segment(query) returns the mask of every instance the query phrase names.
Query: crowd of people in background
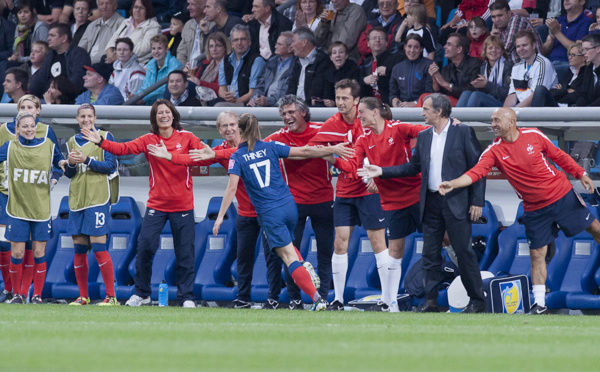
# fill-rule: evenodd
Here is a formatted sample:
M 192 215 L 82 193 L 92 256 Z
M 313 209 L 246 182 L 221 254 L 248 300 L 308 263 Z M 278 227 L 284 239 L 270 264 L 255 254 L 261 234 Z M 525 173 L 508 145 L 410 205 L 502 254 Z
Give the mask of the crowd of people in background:
M 91 103 L 97 105 L 141 104 L 150 105 L 158 99 L 166 98 L 176 105 L 273 107 L 286 94 L 295 94 L 314 107 L 334 107 L 334 83 L 346 78 L 357 80 L 361 87 L 361 97 L 373 96 L 394 107 L 420 107 L 425 96 L 438 91 L 450 96 L 452 105 L 462 107 L 594 106 L 600 98 L 600 90 L 589 79 L 598 64 L 600 13 L 585 0 L 559 0 L 524 2 L 516 0 L 458 0 L 439 2 L 441 16 L 435 13 L 434 0 L 298 0 L 295 5 L 277 11 L 283 0 L 228 1 L 224 0 L 155 1 L 149 0 L 77 0 L 73 1 L 1 0 L 0 74 L 2 102 L 16 102 L 28 92 L 49 104 Z M 183 84 L 169 83 L 165 78 L 175 71 L 185 80 Z

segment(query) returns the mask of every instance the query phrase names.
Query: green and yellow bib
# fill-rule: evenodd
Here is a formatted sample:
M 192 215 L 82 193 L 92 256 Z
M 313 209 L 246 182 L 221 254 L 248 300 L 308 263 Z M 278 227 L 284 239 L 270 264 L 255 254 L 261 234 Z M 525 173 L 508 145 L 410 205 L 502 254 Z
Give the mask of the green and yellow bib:
M 16 140 L 10 141 L 7 154 L 7 174 L 9 194 L 8 193 L 7 211 L 8 215 L 14 218 L 37 222 L 46 221 L 50 218 L 50 193 L 51 171 L 55 143 L 46 138 L 41 144 L 31 147 L 26 147 Z
M 119 181 L 118 168 L 113 174 L 109 175 L 104 174 L 93 171 L 84 164 L 77 164 L 77 174 L 71 179 L 69 191 L 69 206 L 72 211 L 79 211 L 84 209 L 103 205 L 110 201 L 111 204 L 115 204 L 118 200 L 119 196 Z M 80 151 L 88 157 L 98 161 L 104 161 L 104 150 L 91 142 L 88 142 L 82 146 L 79 145 L 73 135 L 67 142 L 67 148 L 68 152 L 76 149 Z M 98 131 L 103 138 L 106 138 L 106 131 Z

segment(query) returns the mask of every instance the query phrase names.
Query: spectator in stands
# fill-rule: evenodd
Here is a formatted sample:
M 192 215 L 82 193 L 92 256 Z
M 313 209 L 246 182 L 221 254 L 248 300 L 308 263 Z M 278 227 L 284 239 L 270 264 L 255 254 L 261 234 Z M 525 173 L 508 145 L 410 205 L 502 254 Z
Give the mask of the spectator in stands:
M 598 84 L 597 77 L 600 76 L 600 34 L 593 33 L 586 36 L 582 39 L 582 52 L 587 64 L 581 68 L 578 74 L 577 83 L 578 87 L 575 91 L 568 95 L 568 103 L 573 106 L 583 107 L 586 106 L 600 106 L 600 84 Z
M 89 18 L 91 14 L 90 4 L 89 0 L 75 0 L 72 9 L 74 17 L 74 21 L 71 25 L 71 29 L 73 41 L 74 44 L 78 45 L 86 30 L 88 26 L 91 22 Z M 63 23 L 69 23 L 68 22 L 60 22 Z
M 7 19 L 0 15 L 0 81 L 4 81 L 5 71 L 7 68 L 8 59 L 13 53 L 14 40 L 15 28 L 16 28 L 15 24 Z M 9 9 L 5 9 L 6 5 L 4 1 L 0 1 L 0 13 Z M 0 87 L 0 98 L 3 94 L 3 89 L 4 88 Z
M 168 1 L 160 0 L 152 0 L 153 7 L 155 12 L 155 16 L 157 21 L 163 29 L 169 24 L 169 19 L 175 14 L 183 9 L 186 0 L 172 0 Z
M 273 0 L 254 0 L 252 10 L 255 19 L 247 24 L 249 25 L 253 48 L 258 51 L 263 59 L 268 60 L 274 53 L 277 40 L 282 32 L 291 30 L 293 23 L 288 19 L 277 11 Z
M 66 104 L 71 105 L 75 103 L 76 96 L 74 93 L 74 87 L 72 83 L 64 76 L 60 75 L 51 79 L 48 90 L 44 93 L 43 98 L 45 104 Z
M 550 34 L 542 46 L 541 53 L 551 61 L 560 79 L 568 73 L 569 67 L 569 60 L 567 54 L 567 49 L 589 33 L 589 28 L 593 21 L 585 15 L 584 10 L 587 0 L 564 0 L 564 7 L 566 14 L 562 17 L 547 19 L 546 21 Z
M 453 18 L 447 23 L 440 28 L 440 36 L 439 40 L 441 44 L 444 44 L 451 33 L 460 33 L 466 36 L 467 32 L 467 28 L 466 27 L 471 18 L 476 17 L 482 17 L 485 21 L 489 16 L 488 7 L 490 3 L 490 0 L 462 0 L 458 6 Z
M 312 88 L 311 105 L 316 106 L 335 107 L 335 84 L 339 81 L 345 79 L 356 79 L 359 75 L 359 69 L 355 62 L 348 58 L 348 47 L 341 42 L 333 42 L 328 49 L 328 54 L 331 62 L 324 70 L 320 79 L 316 79 L 313 83 Z
M 483 60 L 485 59 L 481 56 L 484 42 L 489 35 L 487 27 L 484 20 L 480 17 L 473 17 L 468 23 L 468 36 L 471 42 L 470 45 L 469 56 L 478 58 Z
M 38 41 L 33 43 L 31 48 L 30 57 L 29 61 L 21 65 L 21 68 L 24 69 L 28 72 L 29 80 L 30 82 L 33 75 L 34 76 L 41 67 L 45 58 L 49 51 L 48 43 L 45 41 Z
M 371 54 L 371 51 L 368 45 L 368 40 L 367 36 L 371 29 L 380 26 L 384 28 L 388 37 L 386 49 L 390 48 L 397 30 L 403 19 L 397 9 L 397 0 L 378 0 L 377 3 L 380 14 L 379 16 L 373 19 L 368 22 L 365 29 L 361 34 L 358 43 L 358 50 L 362 59 Z
M 29 92 L 39 97 L 48 89 L 50 78 L 63 75 L 69 78 L 76 88 L 75 93 L 81 93 L 83 90 L 83 85 L 84 65 L 91 66 L 90 57 L 86 50 L 78 46 L 71 43 L 71 34 L 69 25 L 56 23 L 50 26 L 48 41 L 48 45 L 51 50 L 46 56 L 42 66 L 38 72 L 32 78 L 30 83 Z
M 64 3 L 61 14 L 59 18 L 59 23 L 64 23 L 71 24 L 75 19 L 75 3 L 82 0 L 65 0 Z M 87 19 L 90 23 L 100 17 L 100 15 L 96 5 L 96 0 L 88 1 L 88 9 L 89 13 Z
M 490 34 L 500 36 L 503 42 L 506 52 L 512 61 L 516 63 L 519 59 L 515 45 L 515 36 L 519 31 L 526 30 L 531 31 L 535 36 L 536 50 L 540 50 L 542 44 L 538 35 L 529 21 L 529 19 L 517 14 L 512 13 L 510 10 L 510 6 L 506 0 L 497 0 L 489 6 L 493 26 Z
M 423 39 L 417 34 L 407 35 L 404 46 L 404 50 L 406 59 L 395 65 L 392 70 L 390 80 L 390 91 L 389 96 L 390 102 L 393 107 L 415 107 L 419 98 L 423 94 L 433 92 L 433 83 L 431 75 L 428 73 L 429 67 L 433 62 L 423 56 Z
M 324 10 L 323 0 L 299 0 L 296 4 L 295 20 L 291 30 L 295 30 L 297 28 L 306 26 L 314 32 L 318 26 L 320 22 L 320 16 Z
M 86 73 L 83 78 L 84 82 L 84 87 L 88 89 L 76 98 L 75 104 L 80 105 L 86 103 L 97 105 L 121 105 L 124 101 L 122 94 L 114 85 L 108 83 L 112 73 L 112 66 L 104 63 L 98 63 L 91 66 L 84 66 Z
M 328 12 L 324 11 L 321 15 L 321 21 L 316 30 L 315 35 L 318 41 L 318 45 L 327 48 L 333 41 L 340 41 L 349 47 L 349 58 L 359 63 L 359 55 L 357 46 L 360 34 L 364 29 L 366 25 L 366 16 L 364 10 L 358 5 L 350 2 L 350 0 L 333 0 L 332 3 L 335 10 L 335 14 L 333 20 L 328 20 Z
M 285 31 L 279 37 L 275 46 L 275 55 L 270 58 L 266 63 L 264 72 L 259 76 L 257 86 L 250 101 L 248 102 L 248 106 L 274 107 L 281 98 L 286 94 L 288 87 L 297 58 L 293 54 L 291 45 L 293 37 L 293 33 L 289 31 Z M 323 80 L 327 77 L 323 75 Z
M 328 56 L 320 49 L 316 47 L 317 40 L 312 31 L 307 27 L 300 27 L 293 31 L 292 47 L 294 55 L 299 58 L 295 64 L 291 79 L 288 87 L 287 94 L 293 94 L 306 101 L 312 97 L 312 91 L 311 87 L 317 77 L 322 76 L 329 62 Z
M 215 95 L 218 95 L 219 87 L 219 68 L 221 63 L 225 56 L 230 54 L 232 50 L 230 41 L 222 32 L 217 32 L 209 35 L 205 49 L 205 53 L 206 57 L 199 68 L 193 69 L 190 68 L 188 63 L 183 71 L 188 74 L 188 80 L 195 84 L 194 85 L 208 88 L 214 91 Z
M 202 25 L 202 32 L 205 34 L 204 39 L 206 42 L 208 36 L 216 32 L 221 32 L 229 38 L 232 29 L 236 24 L 245 24 L 240 17 L 234 16 L 227 13 L 227 4 L 226 0 L 206 0 L 206 4 L 204 7 L 204 13 L 208 22 L 204 22 Z M 209 29 L 209 22 L 214 25 Z
M 190 94 L 188 87 L 188 83 L 186 74 L 181 70 L 174 70 L 169 73 L 168 78 L 167 89 L 170 94 L 170 102 L 175 106 L 201 106 L 201 103 L 195 98 L 195 94 Z
M 219 67 L 219 88 L 218 95 L 223 101 L 216 104 L 220 106 L 244 106 L 251 98 L 258 83 L 258 77 L 263 72 L 265 64 L 264 60 L 257 51 L 251 49 L 251 41 L 250 32 L 248 26 L 240 25 L 235 25 L 231 32 L 231 39 L 233 52 L 223 59 Z
M 137 95 L 168 75 L 172 71 L 180 69 L 182 67 L 178 60 L 168 52 L 168 40 L 166 36 L 160 34 L 152 37 L 151 41 L 151 50 L 152 58 L 146 65 L 146 74 L 142 86 L 136 93 Z M 164 96 L 165 89 L 165 85 L 161 85 L 142 99 L 145 105 L 151 105 L 158 99 Z
M 542 86 L 538 86 L 534 92 L 531 105 L 533 107 L 547 107 L 572 106 L 576 104 L 576 101 L 581 89 L 584 88 L 583 79 L 578 79 L 579 74 L 583 71 L 583 67 L 586 65 L 585 58 L 582 51 L 582 47 L 581 43 L 572 44 L 568 49 L 568 55 L 570 67 L 566 74 L 562 78 L 558 76 L 560 82 L 549 90 Z
M 18 68 L 14 67 L 7 70 L 3 84 L 4 89 L 4 93 L 8 95 L 12 99 L 7 103 L 15 103 L 19 101 L 21 97 L 27 93 L 28 82 L 29 78 L 27 73 L 25 70 Z
M 407 16 L 406 15 L 406 11 L 412 6 L 418 4 L 422 4 L 426 6 L 428 14 L 428 18 L 427 22 L 429 30 L 436 41 L 438 40 L 439 30 L 437 23 L 436 16 L 436 12 L 434 8 L 433 0 L 398 0 L 398 10 L 403 17 Z M 447 4 L 450 2 L 443 2 Z M 444 17 L 442 14 L 442 20 Z M 441 4 L 443 8 L 443 3 Z M 449 9 L 456 8 L 453 7 Z M 447 14 L 446 17 L 447 20 Z
M 399 27 L 395 36 L 396 43 L 404 44 L 407 35 L 416 34 L 423 38 L 424 52 L 424 56 L 432 60 L 434 59 L 435 51 L 435 41 L 427 26 L 427 11 L 424 5 L 420 4 L 416 4 L 407 9 L 406 17 Z
M 379 98 L 385 102 L 389 102 L 389 83 L 391 74 L 393 67 L 401 60 L 400 56 L 387 50 L 387 35 L 383 27 L 379 26 L 372 29 L 368 35 L 368 44 L 371 51 L 371 55 L 365 58 L 359 68 L 359 82 L 361 86 L 361 97 L 371 96 Z
M 36 12 L 38 16 L 38 20 L 42 21 L 50 25 L 51 24 L 59 21 L 60 16 L 62 12 L 63 4 L 63 0 L 50 0 L 48 1 L 35 1 L 33 4 L 35 7 Z
M 558 83 L 558 79 L 551 62 L 545 57 L 538 53 L 535 44 L 535 35 L 529 31 L 521 31 L 515 35 L 515 45 L 519 56 L 521 60 L 514 65 L 511 74 L 511 80 L 509 92 L 504 104 L 505 107 L 530 107 L 533 97 L 535 91 L 538 86 L 543 86 L 547 89 L 550 89 Z
M 590 25 L 589 30 L 590 33 L 599 33 L 600 31 L 600 8 L 599 6 L 596 10 L 595 15 L 595 19 L 594 17 L 595 22 L 594 23 Z
M 131 12 L 131 16 L 123 21 L 112 36 L 106 46 L 106 63 L 112 63 L 117 59 L 114 51 L 116 40 L 119 38 L 127 37 L 131 39 L 134 44 L 134 52 L 138 57 L 139 64 L 145 64 L 151 59 L 151 44 L 150 40 L 156 35 L 161 34 L 161 28 L 155 18 L 151 0 L 135 0 L 132 5 Z
M 97 0 L 97 2 L 100 18 L 90 23 L 83 35 L 78 45 L 88 53 L 91 59 L 92 63 L 96 63 L 100 62 L 102 57 L 105 53 L 107 45 L 111 39 L 116 33 L 124 18 L 116 12 L 117 8 L 117 0 Z
M 455 106 L 456 102 L 464 90 L 474 90 L 472 83 L 479 75 L 481 63 L 483 62 L 477 58 L 471 57 L 466 54 L 468 52 L 470 41 L 466 36 L 458 33 L 450 34 L 444 47 L 446 57 L 449 63 L 440 71 L 437 64 L 431 64 L 429 68 L 429 73 L 433 79 L 433 90 L 437 92 L 441 92 L 453 98 L 451 101 Z
M 513 62 L 505 57 L 505 51 L 502 41 L 499 36 L 491 35 L 485 40 L 483 47 L 482 56 L 484 60 L 477 78 L 470 83 L 477 89 L 463 91 L 457 103 L 456 107 L 498 107 L 502 106 L 509 92 Z
M 180 11 L 172 16 L 170 20 L 169 34 L 170 36 L 169 45 L 168 43 L 170 55 L 176 56 L 178 47 L 181 41 L 182 36 L 181 36 L 183 28 L 185 24 L 190 18 L 187 12 Z
M 205 36 L 202 30 L 201 24 L 203 28 L 212 27 L 209 22 L 205 19 L 204 9 L 206 0 L 188 0 L 188 4 L 187 9 L 191 19 L 186 23 L 182 32 L 182 39 L 177 51 L 177 58 L 182 66 L 186 65 L 189 61 L 191 68 L 197 68 L 201 63 L 204 58 L 203 53 L 205 42 Z
M 13 54 L 7 60 L 11 62 L 15 62 L 11 65 L 19 65 L 24 62 L 28 61 L 31 50 L 31 45 L 37 41 L 46 41 L 48 38 L 48 27 L 46 23 L 37 19 L 35 10 L 29 1 L 25 0 L 20 0 L 13 10 L 17 14 L 18 22 L 14 35 Z
M 138 61 L 137 55 L 133 52 L 134 46 L 130 38 L 121 38 L 116 40 L 116 53 L 117 59 L 113 64 L 113 72 L 108 83 L 114 85 L 121 93 L 125 101 L 131 97 L 142 87 L 146 72 L 143 66 Z

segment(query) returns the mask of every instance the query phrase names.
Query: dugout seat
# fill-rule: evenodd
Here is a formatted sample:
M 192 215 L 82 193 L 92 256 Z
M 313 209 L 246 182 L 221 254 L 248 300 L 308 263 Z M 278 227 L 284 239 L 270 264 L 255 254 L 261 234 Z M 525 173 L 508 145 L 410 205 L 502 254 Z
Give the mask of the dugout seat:
M 135 200 L 131 197 L 121 197 L 115 205 L 111 206 L 108 224 L 108 244 L 107 248 L 113 262 L 116 289 L 122 286 L 130 286 L 133 282 L 133 278 L 129 272 L 129 265 L 135 257 L 137 249 L 137 239 L 141 228 L 142 220 L 139 209 L 136 204 Z M 94 280 L 99 285 L 99 298 L 104 298 L 106 295 L 106 287 L 100 272 Z M 117 299 L 122 300 L 128 299 L 130 297 L 120 297 L 116 291 Z
M 381 293 L 379 279 L 376 267 L 375 258 L 371 244 L 365 229 L 359 226 L 356 226 L 351 237 L 349 242 L 348 253 L 349 261 L 344 298 L 345 303 L 354 299 L 358 299 L 367 296 Z M 354 250 L 354 259 L 352 265 L 350 261 L 351 251 Z
M 212 235 L 212 229 L 220 208 L 222 200 L 222 197 L 215 197 L 210 200 L 206 217 L 201 223 L 203 224 L 203 234 L 207 237 L 203 246 L 204 253 L 196 273 L 194 284 L 194 292 L 198 300 L 213 301 L 233 301 L 237 296 L 237 287 L 233 285 L 231 271 L 231 266 L 234 260 L 236 251 L 236 240 L 235 224 L 237 213 L 235 206 L 232 204 L 229 208 L 226 214 L 217 236 Z
M 62 198 L 60 205 L 57 218 L 52 221 L 53 236 L 47 243 L 46 249 L 47 269 L 45 284 L 42 293 L 42 298 L 53 297 L 53 287 L 55 283 L 66 283 L 68 278 L 65 275 L 68 267 L 73 265 L 74 255 L 74 244 L 71 236 L 66 234 L 69 211 L 68 200 L 68 196 Z
M 492 263 L 498 252 L 498 236 L 500 232 L 501 223 L 499 222 L 493 207 L 490 202 L 486 200 L 482 212 L 482 216 L 481 220 L 486 222 L 484 223 L 476 223 L 472 224 L 472 237 L 483 236 L 486 241 L 486 246 L 482 256 L 479 260 L 479 264 L 480 270 L 485 271 Z
M 555 242 L 555 254 L 548 267 L 547 285 L 550 290 L 546 295 L 546 307 L 554 309 L 579 309 L 600 308 L 599 296 L 591 293 L 599 289 L 594 276 L 600 265 L 600 248 L 591 235 L 585 231 L 569 239 L 561 231 Z M 594 217 L 598 220 L 598 208 L 587 205 Z

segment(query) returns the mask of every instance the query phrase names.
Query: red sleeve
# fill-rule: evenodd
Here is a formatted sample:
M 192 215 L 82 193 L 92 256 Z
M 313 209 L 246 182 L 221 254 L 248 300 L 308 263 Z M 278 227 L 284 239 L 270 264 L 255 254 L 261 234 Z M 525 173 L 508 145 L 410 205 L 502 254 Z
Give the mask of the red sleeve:
M 144 135 L 135 139 L 134 140 L 122 143 L 115 142 L 108 140 L 103 140 L 100 146 L 103 149 L 113 154 L 118 156 L 132 154 L 139 154 L 145 152 L 147 143 L 146 139 L 148 135 Z
M 480 158 L 478 163 L 472 168 L 464 174 L 470 177 L 473 183 L 477 182 L 482 178 L 486 176 L 495 164 L 495 158 L 491 151 L 489 147 L 482 154 Z
M 224 160 L 228 160 L 235 151 L 237 151 L 237 147 L 233 148 L 222 150 L 218 150 L 214 152 L 216 153 L 215 160 L 217 161 Z
M 174 164 L 188 166 L 209 166 L 213 164 L 217 163 L 217 160 L 215 159 L 199 161 L 192 160 L 188 154 L 172 154 L 172 157 L 171 162 Z
M 351 178 L 359 178 L 357 174 L 357 170 L 362 167 L 365 156 L 363 141 L 359 139 L 354 147 L 355 153 L 353 157 L 347 160 L 336 158 L 336 160 L 332 165 L 348 174 L 346 175 Z
M 411 139 L 413 138 L 417 138 L 418 134 L 422 131 L 430 127 L 428 126 L 421 125 L 417 124 L 406 124 L 403 129 L 405 130 L 405 137 L 407 137 Z
M 218 82 L 218 75 L 217 73 L 217 77 L 214 82 L 209 82 L 201 80 L 200 81 L 200 86 L 207 87 L 211 89 L 216 93 L 218 94 L 219 85 Z
M 364 32 L 360 35 L 358 43 L 358 50 L 362 58 L 363 57 L 364 57 L 371 54 L 371 51 L 369 45 L 368 47 L 367 36 L 368 32 L 373 28 L 370 24 L 367 24 L 367 25 Z
M 565 171 L 570 174 L 577 179 L 581 179 L 583 177 L 584 169 L 580 166 L 566 153 L 557 147 L 548 139 L 542 136 L 542 145 L 546 153 L 548 158 L 553 161 L 561 168 Z

